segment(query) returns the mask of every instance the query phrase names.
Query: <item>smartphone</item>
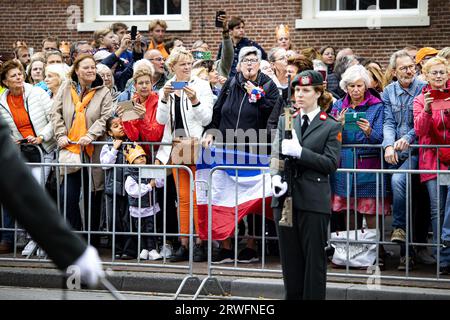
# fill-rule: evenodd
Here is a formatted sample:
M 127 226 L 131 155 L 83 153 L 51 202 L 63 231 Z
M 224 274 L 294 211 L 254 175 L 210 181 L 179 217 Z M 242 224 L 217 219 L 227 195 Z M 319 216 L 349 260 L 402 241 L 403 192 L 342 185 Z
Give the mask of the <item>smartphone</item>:
M 180 90 L 184 88 L 186 85 L 187 87 L 188 82 L 172 82 L 171 84 L 174 89 L 176 90 Z
M 211 60 L 212 55 L 211 52 L 195 51 L 193 51 L 192 54 L 195 60 Z
M 22 139 L 20 140 L 19 141 L 20 144 L 25 144 L 29 143 L 27 139 Z
M 364 112 L 347 112 L 345 115 L 345 123 L 344 130 L 352 131 L 356 131 L 360 130 L 359 126 L 355 123 L 361 119 L 366 119 L 366 113 Z
M 131 29 L 131 39 L 132 41 L 136 40 L 137 30 L 137 26 L 132 26 Z
M 431 90 L 430 91 L 430 96 L 436 100 L 444 100 L 448 98 L 450 98 L 450 90 L 448 89 L 433 89 Z
M 221 11 L 216 11 L 215 26 L 218 28 L 223 28 L 223 22 L 219 21 L 218 19 L 221 15 L 225 15 L 226 13 L 225 11 L 219 10 Z

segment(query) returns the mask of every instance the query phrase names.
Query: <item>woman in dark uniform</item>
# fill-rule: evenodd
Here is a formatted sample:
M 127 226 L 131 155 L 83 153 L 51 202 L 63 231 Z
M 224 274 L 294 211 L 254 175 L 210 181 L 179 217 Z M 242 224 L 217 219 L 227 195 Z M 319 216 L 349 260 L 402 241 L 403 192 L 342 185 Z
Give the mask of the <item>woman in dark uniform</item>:
M 341 133 L 341 124 L 320 110 L 320 106 L 325 103 L 323 95 L 324 89 L 322 75 L 316 71 L 308 70 L 299 74 L 292 83 L 295 99 L 295 110 L 293 121 L 292 139 L 285 139 L 285 118 L 283 114 L 280 118 L 277 132 L 273 145 L 271 166 L 273 197 L 272 205 L 276 219 L 285 289 L 285 299 L 325 299 L 326 291 L 326 272 L 327 266 L 325 248 L 327 237 L 327 230 L 331 212 L 331 196 L 329 180 L 329 175 L 337 170 L 342 138 Z M 280 219 L 284 198 L 283 196 L 289 187 L 291 192 L 293 213 L 292 217 L 293 223 L 292 227 L 281 226 L 277 223 Z M 279 162 L 287 156 L 290 160 L 289 172 L 285 172 Z M 288 186 L 285 177 L 285 173 L 292 174 L 292 183 Z

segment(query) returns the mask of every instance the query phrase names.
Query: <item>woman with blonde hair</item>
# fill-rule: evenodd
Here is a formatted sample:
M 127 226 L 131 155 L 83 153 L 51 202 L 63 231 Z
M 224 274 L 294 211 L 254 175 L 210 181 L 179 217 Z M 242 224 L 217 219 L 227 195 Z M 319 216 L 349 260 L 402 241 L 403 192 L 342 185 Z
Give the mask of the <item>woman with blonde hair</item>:
M 187 49 L 174 49 L 166 61 L 166 66 L 174 76 L 168 80 L 159 93 L 159 100 L 156 115 L 157 122 L 165 126 L 162 143 L 172 143 L 175 138 L 185 137 L 192 140 L 201 139 L 204 129 L 211 121 L 212 117 L 214 96 L 208 82 L 197 77 L 191 76 L 192 66 L 194 60 L 192 55 Z M 189 234 L 190 226 L 190 193 L 191 187 L 189 174 L 184 170 L 173 169 L 174 178 L 176 182 L 179 199 L 179 225 L 181 234 Z M 169 144 L 159 148 L 156 158 L 163 164 L 171 163 L 180 164 L 179 160 L 171 156 L 172 148 Z M 181 245 L 171 260 L 172 262 L 189 260 L 189 253 L 188 249 L 189 237 L 183 236 L 181 240 Z M 200 239 L 197 239 L 193 254 L 195 261 L 206 261 L 206 255 Z M 193 209 L 195 229 L 198 233 L 198 213 L 196 203 L 196 196 L 194 191 Z M 190 163 L 189 166 L 194 175 L 196 171 L 195 163 Z
M 365 67 L 368 72 L 371 79 L 371 84 L 370 82 L 369 88 L 373 88 L 374 89 L 379 93 L 381 94 L 387 84 L 386 81 L 385 76 L 382 71 L 381 67 L 376 63 L 370 63 L 366 65 L 365 66 Z
M 446 110 L 438 107 L 437 102 L 431 95 L 431 90 L 435 91 L 445 89 L 450 86 L 449 75 L 449 64 L 447 60 L 442 57 L 433 57 L 425 63 L 422 69 L 422 73 L 429 84 L 423 89 L 423 93 L 414 99 L 414 128 L 419 140 L 419 145 L 446 145 L 450 144 L 450 118 Z M 420 174 L 420 181 L 426 185 L 430 199 L 430 204 L 431 222 L 433 233 L 433 244 L 437 244 L 440 235 L 440 243 L 445 245 L 440 250 L 440 257 L 439 266 L 441 274 L 450 274 L 450 188 L 445 175 L 438 176 L 434 173 Z M 419 148 L 419 170 L 443 170 L 448 171 L 450 163 L 450 155 L 449 148 L 442 148 L 438 151 L 434 148 Z M 449 102 L 441 99 L 440 103 L 445 103 L 447 108 L 450 108 Z M 436 247 L 433 252 L 436 254 Z

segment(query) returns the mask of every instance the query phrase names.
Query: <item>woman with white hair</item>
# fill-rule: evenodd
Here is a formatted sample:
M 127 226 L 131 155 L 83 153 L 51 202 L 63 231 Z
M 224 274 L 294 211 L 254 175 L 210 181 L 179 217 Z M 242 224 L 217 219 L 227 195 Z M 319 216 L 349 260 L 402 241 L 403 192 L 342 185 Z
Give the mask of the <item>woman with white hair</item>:
M 45 78 L 44 80 L 48 88 L 48 92 L 51 98 L 55 97 L 57 95 L 58 91 L 61 86 L 63 82 L 67 80 L 68 68 L 63 64 L 49 64 L 45 69 Z
M 339 100 L 333 105 L 332 112 L 343 125 L 342 144 L 381 144 L 383 140 L 383 113 L 384 105 L 378 93 L 374 89 L 369 89 L 371 80 L 367 71 L 362 65 L 356 65 L 349 68 L 342 76 L 340 86 L 346 93 L 345 97 Z M 350 174 L 350 179 L 348 184 L 346 173 L 337 173 L 334 180 L 333 211 L 338 212 L 346 212 L 349 203 L 351 211 L 364 215 L 369 228 L 375 228 L 377 209 L 376 198 L 377 194 L 376 175 L 369 173 Z M 353 168 L 364 169 L 380 169 L 382 160 L 379 148 L 347 148 L 343 147 L 341 151 L 340 168 Z M 388 214 L 391 206 L 387 198 L 384 202 L 385 208 L 381 209 L 381 200 L 387 187 L 382 188 L 379 183 L 379 204 L 378 211 Z M 347 196 L 351 198 L 347 202 Z
M 97 73 L 98 74 L 100 75 L 104 82 L 104 84 L 111 92 L 112 97 L 113 99 L 113 103 L 115 103 L 121 93 L 117 88 L 115 84 L 114 76 L 112 70 L 107 66 L 100 63 L 96 65 Z
M 172 143 L 175 138 L 185 137 L 192 141 L 196 138 L 200 140 L 206 126 L 211 122 L 213 110 L 213 102 L 214 96 L 208 82 L 197 77 L 191 76 L 192 66 L 194 60 L 192 54 L 184 49 L 174 49 L 166 61 L 166 65 L 173 76 L 159 92 L 159 100 L 156 119 L 161 125 L 165 125 L 162 143 Z M 184 170 L 173 169 L 174 178 L 177 184 L 177 190 L 179 197 L 179 225 L 181 234 L 189 234 L 190 220 L 190 178 L 189 174 Z M 181 245 L 171 260 L 172 262 L 189 260 L 189 238 L 184 235 L 181 239 Z M 158 150 L 157 159 L 164 164 L 170 163 L 181 164 L 171 155 L 173 151 L 171 146 L 165 145 Z M 197 244 L 194 248 L 193 256 L 194 262 L 206 261 L 206 255 L 200 239 L 196 239 Z M 193 204 L 195 231 L 198 232 L 198 214 L 196 200 Z M 195 163 L 188 165 L 195 176 Z M 194 191 L 194 199 L 197 197 Z M 183 163 L 187 164 L 184 159 Z

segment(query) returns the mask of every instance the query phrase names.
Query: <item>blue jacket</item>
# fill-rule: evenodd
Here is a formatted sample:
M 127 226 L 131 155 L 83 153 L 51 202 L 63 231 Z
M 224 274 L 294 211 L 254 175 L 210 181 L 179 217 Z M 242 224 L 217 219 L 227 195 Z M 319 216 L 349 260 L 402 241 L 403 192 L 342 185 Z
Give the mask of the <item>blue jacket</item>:
M 350 107 L 346 113 L 362 112 L 366 112 L 366 119 L 371 123 L 372 132 L 368 138 L 361 130 L 351 131 L 344 129 L 342 132 L 342 142 L 343 146 L 341 150 L 340 163 L 340 168 L 355 168 L 356 163 L 356 168 L 373 169 L 380 169 L 383 160 L 379 148 L 349 148 L 344 147 L 345 144 L 381 144 L 383 140 L 383 112 L 384 106 L 377 92 L 370 89 L 366 93 L 364 101 L 354 109 Z M 356 177 L 356 193 L 357 197 L 363 197 L 376 198 L 376 174 L 366 173 L 358 173 Z M 347 173 L 336 173 L 332 180 L 335 194 L 343 197 L 350 193 L 351 198 L 355 196 L 354 188 L 355 180 L 354 174 L 350 173 L 349 184 L 347 189 Z M 335 102 L 332 109 L 332 113 L 339 112 L 345 107 L 349 107 L 349 97 L 347 94 L 344 98 Z M 381 189 L 381 176 L 379 176 L 379 195 L 383 196 Z M 386 177 L 384 180 L 386 186 Z
M 416 143 L 416 134 L 414 128 L 413 101 L 415 97 L 421 94 L 422 90 L 426 85 L 426 83 L 415 78 L 408 89 L 404 89 L 399 83 L 398 81 L 392 83 L 385 88 L 381 96 L 384 106 L 384 127 L 383 132 L 384 138 L 383 143 L 383 148 L 394 145 L 394 142 L 401 138 L 405 138 L 410 144 Z M 408 155 L 408 151 L 406 151 L 399 157 L 407 159 Z

